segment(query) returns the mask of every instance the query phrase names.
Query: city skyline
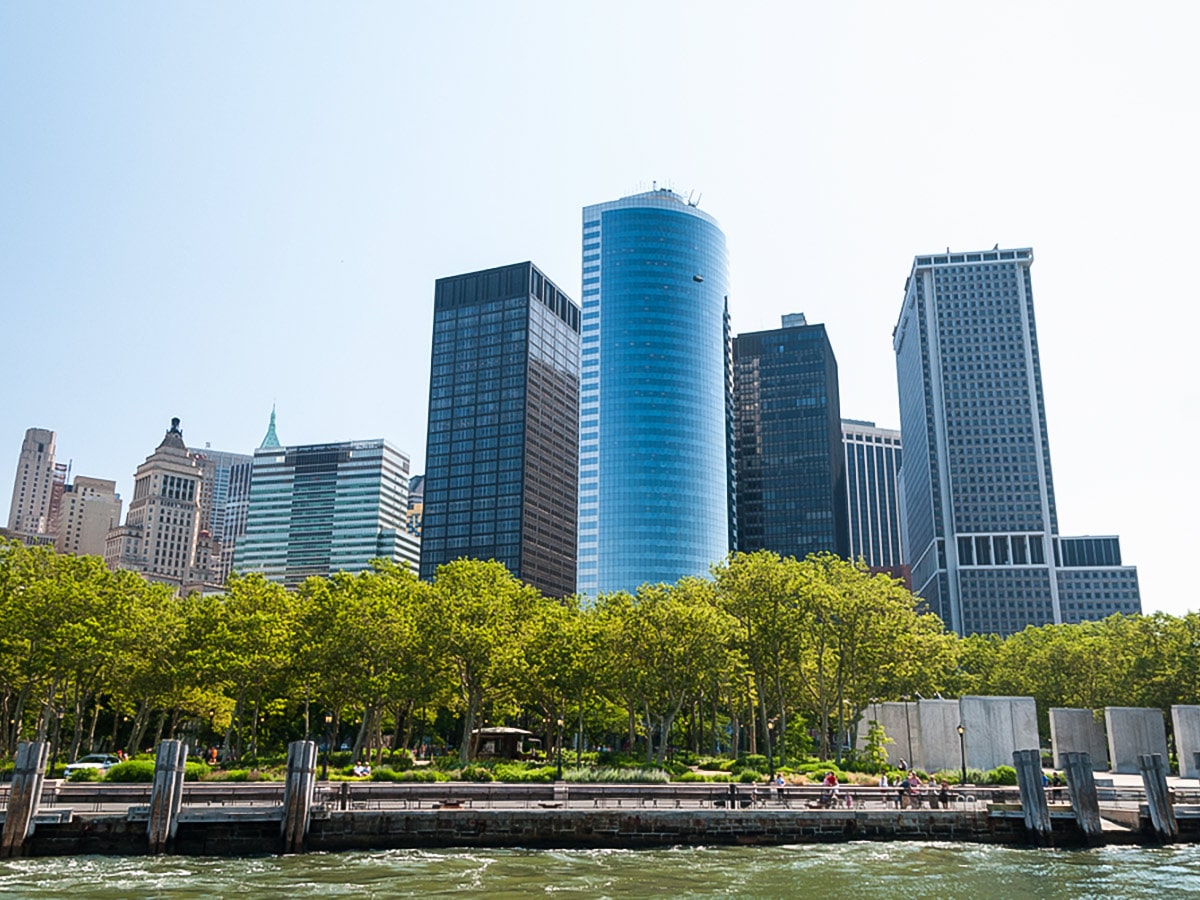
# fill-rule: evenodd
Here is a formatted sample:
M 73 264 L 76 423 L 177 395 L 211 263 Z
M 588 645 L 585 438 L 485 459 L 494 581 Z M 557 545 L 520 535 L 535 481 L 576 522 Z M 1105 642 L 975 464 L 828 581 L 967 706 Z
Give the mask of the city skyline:
M 55 11 L 16 3 L 0 9 L 0 102 L 18 139 L 0 146 L 0 185 L 9 201 L 0 212 L 0 300 L 15 384 L 0 412 L 0 480 L 12 477 L 25 428 L 55 429 L 60 459 L 132 496 L 132 473 L 166 415 L 182 416 L 194 445 L 251 453 L 274 400 L 295 443 L 384 434 L 422 471 L 434 279 L 532 257 L 572 296 L 579 297 L 578 215 L 584 204 L 667 183 L 718 218 L 729 240 L 733 333 L 773 328 L 780 314 L 799 307 L 826 326 L 839 361 L 843 415 L 899 426 L 890 333 L 912 255 L 941 247 L 1034 246 L 1038 252 L 1038 328 L 1062 533 L 1120 533 L 1124 556 L 1138 564 L 1145 610 L 1189 608 L 1178 560 L 1198 536 L 1187 509 L 1199 498 L 1194 474 L 1144 465 L 1143 419 L 1188 425 L 1197 397 L 1185 362 L 1199 311 L 1176 300 L 1187 285 L 1192 230 L 1185 213 L 1200 196 L 1186 109 L 1196 64 L 1184 41 L 1198 13 L 1161 6 L 1134 20 L 1100 9 L 1083 21 L 1069 9 L 1017 4 L 1003 9 L 853 4 L 827 9 L 611 4 L 601 11 L 534 4 L 519 18 L 479 3 L 458 9 L 396 10 L 366 4 L 350 12 L 265 4 L 241 11 L 237 24 L 187 8 Z M 128 391 L 108 368 L 142 342 L 171 356 Z M 526 111 L 554 135 L 540 152 L 479 136 L 506 133 Z M 387 405 L 353 384 L 399 383 Z M 513 57 L 509 48 L 528 45 L 540 52 Z

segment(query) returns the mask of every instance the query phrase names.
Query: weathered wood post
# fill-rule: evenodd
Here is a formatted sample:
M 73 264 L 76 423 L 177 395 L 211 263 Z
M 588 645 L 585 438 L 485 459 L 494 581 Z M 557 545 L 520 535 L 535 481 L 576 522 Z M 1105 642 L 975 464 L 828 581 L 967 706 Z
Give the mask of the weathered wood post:
M 0 858 L 20 856 L 25 839 L 34 831 L 34 818 L 38 813 L 48 755 L 49 744 L 45 741 L 19 742 L 2 835 L 0 839 Z
M 1152 825 L 1159 839 L 1166 843 L 1171 843 L 1178 837 L 1179 831 L 1166 781 L 1167 763 L 1161 754 L 1139 754 L 1138 762 L 1146 792 L 1147 801 Z
M 155 769 L 147 831 L 150 853 L 155 854 L 165 853 L 177 830 L 179 812 L 181 807 L 185 768 L 188 752 L 186 744 L 178 740 L 165 740 L 160 743 L 156 754 Z
M 281 825 L 283 853 L 302 853 L 311 820 L 311 809 L 314 797 L 317 748 L 314 741 L 296 741 L 289 744 L 284 795 L 284 807 Z
M 1089 845 L 1099 845 L 1102 841 L 1102 827 L 1096 786 L 1093 774 L 1090 753 L 1069 751 L 1061 755 L 1072 809 L 1079 827 Z
M 1035 749 L 1013 751 L 1014 766 L 1016 770 L 1025 825 L 1030 835 L 1038 845 L 1050 844 L 1052 828 L 1044 787 L 1040 750 Z

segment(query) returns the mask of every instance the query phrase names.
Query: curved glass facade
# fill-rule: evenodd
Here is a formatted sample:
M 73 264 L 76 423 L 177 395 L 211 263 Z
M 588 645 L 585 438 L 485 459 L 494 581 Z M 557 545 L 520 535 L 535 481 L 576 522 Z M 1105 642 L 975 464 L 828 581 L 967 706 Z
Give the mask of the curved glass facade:
M 644 582 L 673 582 L 685 575 L 703 574 L 730 550 L 731 514 L 727 332 L 728 265 L 724 235 L 715 221 L 669 190 L 659 190 L 584 209 L 583 250 L 578 591 L 586 595 L 636 588 Z

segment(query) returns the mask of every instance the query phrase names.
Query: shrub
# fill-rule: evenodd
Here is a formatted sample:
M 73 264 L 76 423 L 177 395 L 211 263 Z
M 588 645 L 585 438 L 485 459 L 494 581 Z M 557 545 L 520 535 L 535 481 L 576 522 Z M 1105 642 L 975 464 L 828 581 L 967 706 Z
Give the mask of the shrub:
M 137 759 L 118 764 L 109 769 L 105 777 L 105 781 L 117 783 L 152 783 L 154 779 L 155 765 L 153 759 Z
M 411 769 L 414 765 L 413 757 L 407 749 L 401 748 L 390 753 L 389 758 L 389 764 L 393 770 L 400 771 Z
M 494 768 L 492 774 L 496 780 L 508 783 L 549 783 L 555 780 L 557 769 L 553 766 L 547 766 L 531 768 L 518 763 L 513 764 L 499 763 Z
M 450 770 L 457 769 L 460 765 L 460 758 L 456 755 L 439 755 L 433 757 L 432 762 L 433 767 L 442 770 Z
M 768 765 L 767 756 L 760 754 L 749 754 L 740 761 L 744 769 L 752 769 L 763 774 L 768 771 Z
M 759 782 L 762 777 L 758 772 L 747 768 L 746 770 L 742 771 L 737 780 L 740 782 L 745 783 Z
M 564 770 L 563 780 L 567 782 L 588 783 L 669 783 L 670 775 L 661 769 L 647 768 L 601 767 L 592 768 L 569 768 Z
M 475 782 L 490 782 L 494 780 L 493 773 L 485 767 L 476 765 L 469 765 L 462 768 L 459 774 L 459 780 Z
M 985 775 L 986 783 L 995 785 L 1012 786 L 1017 784 L 1017 777 L 1015 768 L 1011 766 L 1002 765 L 991 770 Z
M 185 781 L 196 781 L 204 779 L 209 773 L 210 769 L 206 764 L 196 760 L 188 760 L 185 764 Z
M 72 783 L 79 782 L 97 782 L 102 780 L 104 776 L 104 772 L 99 769 L 88 768 L 88 769 L 75 770 L 67 780 Z
M 264 773 L 257 769 L 231 769 L 211 772 L 207 780 L 212 781 L 246 782 L 275 781 L 283 780 L 282 775 Z

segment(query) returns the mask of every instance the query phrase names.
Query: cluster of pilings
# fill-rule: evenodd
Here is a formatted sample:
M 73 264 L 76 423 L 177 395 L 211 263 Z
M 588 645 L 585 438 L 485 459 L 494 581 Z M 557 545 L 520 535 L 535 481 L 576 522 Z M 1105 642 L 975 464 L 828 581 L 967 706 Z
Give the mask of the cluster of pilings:
M 23 742 L 19 745 L 0 844 L 0 858 L 19 857 L 28 838 L 33 834 L 41 800 L 49 744 L 43 741 Z M 160 743 L 156 756 L 154 777 L 147 826 L 147 847 L 151 854 L 170 853 L 177 832 L 182 804 L 184 776 L 188 752 L 183 741 L 167 740 Z M 315 791 L 315 768 L 317 749 L 313 741 L 297 741 L 289 745 L 283 808 L 280 812 L 280 850 L 285 853 L 301 852 L 309 827 Z
M 1013 751 L 1013 760 L 1017 775 L 1025 827 L 1031 841 L 1040 846 L 1050 845 L 1053 839 L 1050 813 L 1046 797 L 1040 751 L 1035 749 Z M 1097 791 L 1090 754 L 1085 752 L 1067 752 L 1062 759 L 1072 810 L 1077 824 L 1087 843 L 1094 845 L 1102 844 L 1102 825 Z M 1150 819 L 1157 838 L 1164 843 L 1172 843 L 1179 837 L 1179 830 L 1166 780 L 1168 765 L 1160 753 L 1139 755 L 1139 768 L 1145 788 Z

